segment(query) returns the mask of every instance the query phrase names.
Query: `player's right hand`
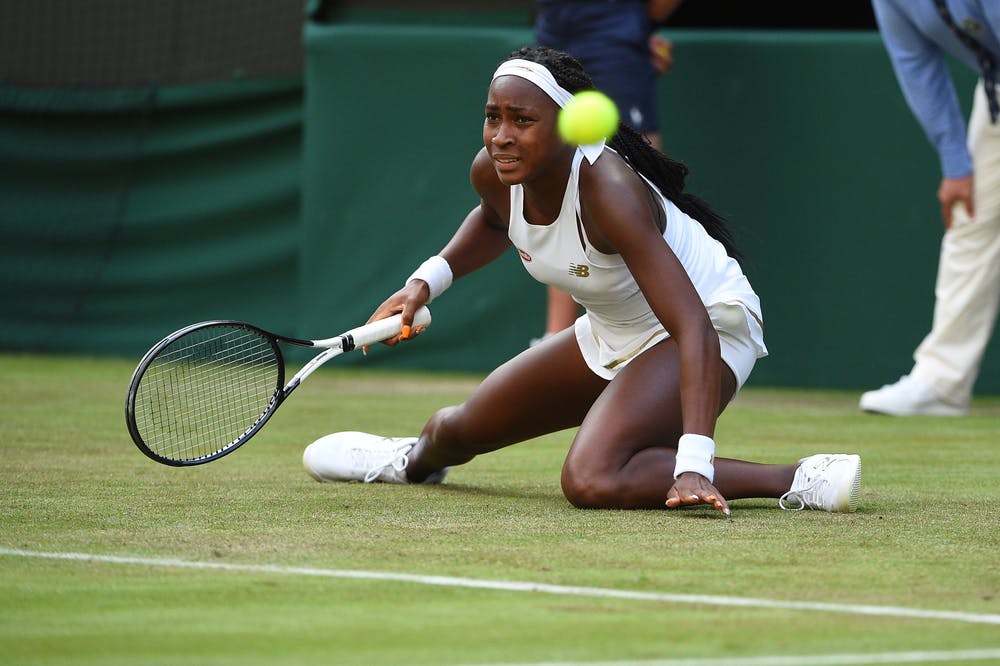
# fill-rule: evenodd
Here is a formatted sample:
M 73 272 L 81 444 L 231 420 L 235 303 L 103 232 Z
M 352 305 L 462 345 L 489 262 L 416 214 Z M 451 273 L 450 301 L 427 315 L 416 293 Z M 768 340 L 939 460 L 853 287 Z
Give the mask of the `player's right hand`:
M 389 346 L 395 346 L 402 340 L 412 339 L 423 331 L 423 326 L 413 327 L 413 320 L 416 312 L 427 303 L 430 297 L 429 287 L 425 281 L 417 279 L 412 281 L 391 296 L 379 306 L 369 319 L 368 323 L 389 317 L 401 313 L 402 325 L 402 330 L 400 334 L 381 342 Z M 367 346 L 362 352 L 367 353 Z

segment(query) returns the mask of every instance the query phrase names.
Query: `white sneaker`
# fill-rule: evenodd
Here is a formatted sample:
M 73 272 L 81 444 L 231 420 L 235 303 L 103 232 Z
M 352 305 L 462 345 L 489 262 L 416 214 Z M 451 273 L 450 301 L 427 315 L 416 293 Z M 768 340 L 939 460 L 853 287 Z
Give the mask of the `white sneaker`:
M 352 481 L 396 483 L 410 483 L 405 472 L 408 462 L 407 456 L 417 441 L 417 437 L 382 437 L 364 432 L 348 431 L 326 435 L 307 446 L 303 454 L 303 465 L 310 475 L 319 482 L 338 481 Z M 440 483 L 448 472 L 446 468 L 427 477 L 423 483 Z
M 861 460 L 859 455 L 833 454 L 818 454 L 800 460 L 790 490 L 779 498 L 779 506 L 786 510 L 816 509 L 832 512 L 852 512 L 857 509 L 861 482 Z
M 967 405 L 957 405 L 944 400 L 926 383 L 910 375 L 905 375 L 895 383 L 882 386 L 880 389 L 867 392 L 862 395 L 859 404 L 861 409 L 865 411 L 897 416 L 925 415 L 944 416 L 963 416 L 969 411 Z

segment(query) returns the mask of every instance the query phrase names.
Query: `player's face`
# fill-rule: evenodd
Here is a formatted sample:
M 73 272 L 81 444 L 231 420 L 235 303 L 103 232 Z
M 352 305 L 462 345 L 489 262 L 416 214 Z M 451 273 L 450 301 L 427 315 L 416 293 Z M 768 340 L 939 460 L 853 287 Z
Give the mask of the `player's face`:
M 494 167 L 501 182 L 508 185 L 523 183 L 534 179 L 546 170 L 566 150 L 566 145 L 559 140 L 556 129 L 559 107 L 551 98 L 531 82 L 516 76 L 501 76 L 494 80 L 489 90 L 485 111 L 483 138 L 485 146 L 493 161 Z

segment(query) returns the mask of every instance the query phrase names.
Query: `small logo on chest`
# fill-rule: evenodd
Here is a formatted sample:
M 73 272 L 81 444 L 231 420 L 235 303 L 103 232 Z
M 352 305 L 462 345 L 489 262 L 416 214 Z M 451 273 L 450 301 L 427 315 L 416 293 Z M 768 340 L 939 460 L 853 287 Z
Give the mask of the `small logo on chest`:
M 571 262 L 568 273 L 576 277 L 585 278 L 590 277 L 590 271 L 588 265 L 573 264 Z

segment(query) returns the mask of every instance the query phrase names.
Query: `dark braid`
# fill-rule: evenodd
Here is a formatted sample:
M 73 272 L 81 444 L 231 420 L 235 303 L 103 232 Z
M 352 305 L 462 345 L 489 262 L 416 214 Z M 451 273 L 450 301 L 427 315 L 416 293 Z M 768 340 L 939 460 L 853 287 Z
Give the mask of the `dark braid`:
M 740 261 L 742 256 L 735 246 L 732 236 L 723 219 L 705 201 L 683 190 L 688 170 L 684 164 L 668 157 L 651 146 L 642 135 L 627 125 L 620 123 L 618 131 L 608 144 L 624 158 L 633 169 L 644 175 L 658 187 L 662 193 L 682 211 L 702 224 L 711 237 L 722 243 L 730 257 Z M 549 70 L 560 85 L 571 93 L 594 88 L 594 83 L 577 59 L 566 53 L 545 47 L 526 47 L 511 53 L 509 57 L 522 59 L 541 64 Z

